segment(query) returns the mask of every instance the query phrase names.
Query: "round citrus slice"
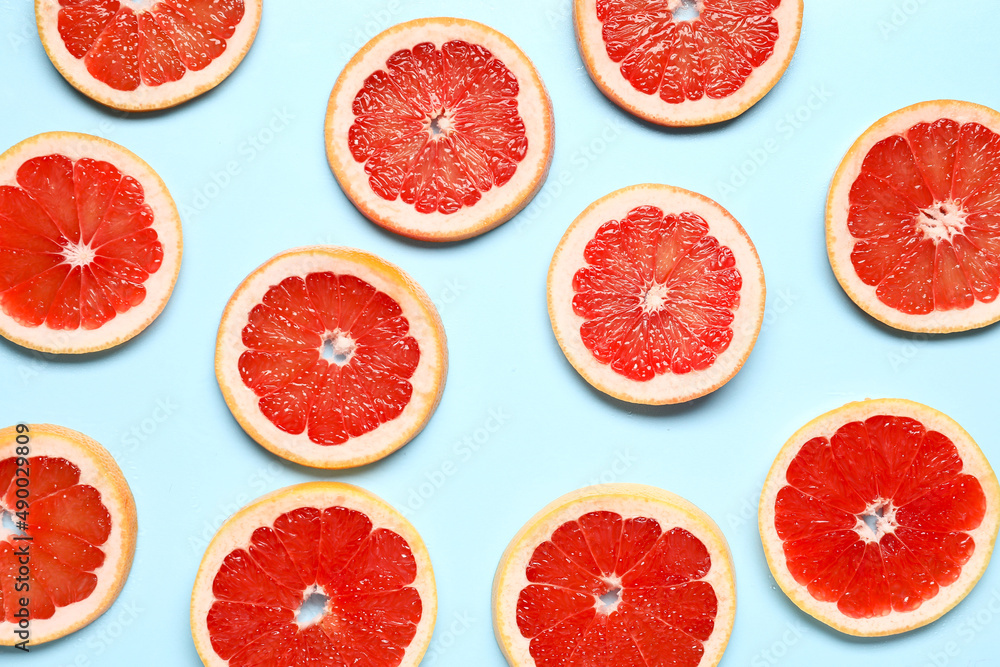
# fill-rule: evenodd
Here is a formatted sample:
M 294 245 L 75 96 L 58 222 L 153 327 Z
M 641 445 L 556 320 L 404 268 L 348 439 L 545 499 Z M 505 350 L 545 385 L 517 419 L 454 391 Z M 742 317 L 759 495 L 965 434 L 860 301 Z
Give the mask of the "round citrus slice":
M 719 122 L 738 116 L 757 102 L 777 83 L 789 64 L 798 42 L 803 10 L 803 0 L 574 0 L 575 28 L 580 51 L 588 71 L 600 90 L 622 108 L 644 119 L 666 126 L 691 126 Z
M 265 448 L 291 461 L 319 468 L 354 467 L 382 458 L 407 443 L 423 428 L 441 399 L 447 368 L 446 336 L 435 307 L 421 287 L 397 267 L 365 251 L 325 246 L 294 249 L 275 256 L 245 279 L 229 301 L 220 324 L 216 352 L 216 375 L 228 406 L 245 431 Z
M 917 104 L 892 113 L 871 126 L 851 147 L 833 178 L 827 205 L 827 244 L 831 264 L 838 281 L 857 305 L 881 322 L 906 331 L 934 333 L 961 331 L 985 326 L 1000 319 L 1000 133 L 1000 112 L 967 102 L 944 100 Z
M 767 562 L 778 585 L 803 611 L 842 632 L 859 636 L 881 636 L 905 632 L 932 622 L 963 600 L 986 569 L 997 535 L 1000 512 L 1000 488 L 990 465 L 972 438 L 951 418 L 924 405 L 904 400 L 882 399 L 851 403 L 818 417 L 794 434 L 780 451 L 766 479 L 759 507 L 759 526 Z
M 493 621 L 497 640 L 511 667 L 559 667 L 579 664 L 594 667 L 642 667 L 658 665 L 713 667 L 719 663 L 729 639 L 735 617 L 736 595 L 731 555 L 723 534 L 709 516 L 683 498 L 654 487 L 632 484 L 603 484 L 584 488 L 559 498 L 533 517 L 512 540 L 499 564 L 493 584 Z
M 197 574 L 191 602 L 191 627 L 197 651 L 206 667 L 350 665 L 377 667 L 416 667 L 429 645 L 436 616 L 436 589 L 430 559 L 421 537 L 403 516 L 379 497 L 352 485 L 332 482 L 312 482 L 284 488 L 258 499 L 228 519 L 208 546 Z
M 12 646 L 24 642 L 31 646 L 60 638 L 91 623 L 111 606 L 123 587 L 131 567 L 136 543 L 136 510 L 130 489 L 111 455 L 96 442 L 82 434 L 59 426 L 22 424 L 0 430 L 0 645 Z
M 84 353 L 113 347 L 137 335 L 159 315 L 170 296 L 179 271 L 182 249 L 181 223 L 174 204 L 162 180 L 145 162 L 121 146 L 94 136 L 55 131 L 29 138 L 0 155 L 0 335 L 28 348 L 55 353 Z
M 695 193 L 665 185 L 645 184 L 618 190 L 593 203 L 572 223 L 556 249 L 548 275 L 548 307 L 554 333 L 568 360 L 589 383 L 608 395 L 630 402 L 656 405 L 689 401 L 719 388 L 739 371 L 751 351 L 762 324 L 765 295 L 764 274 L 753 244 L 739 223 L 716 202 Z
M 126 111 L 144 111 L 171 107 L 212 89 L 231 73 L 247 53 L 254 39 L 260 20 L 262 0 L 36 0 L 36 20 L 43 45 L 52 63 L 70 84 L 89 97 L 105 105 Z
M 532 63 L 508 37 L 482 24 L 455 18 L 425 18 L 397 25 L 376 36 L 355 55 L 338 78 L 331 95 L 326 120 L 327 155 L 333 171 L 345 193 L 366 217 L 387 229 L 412 238 L 435 241 L 452 241 L 472 237 L 494 228 L 514 216 L 541 187 L 550 164 L 553 147 L 553 118 L 549 97 Z

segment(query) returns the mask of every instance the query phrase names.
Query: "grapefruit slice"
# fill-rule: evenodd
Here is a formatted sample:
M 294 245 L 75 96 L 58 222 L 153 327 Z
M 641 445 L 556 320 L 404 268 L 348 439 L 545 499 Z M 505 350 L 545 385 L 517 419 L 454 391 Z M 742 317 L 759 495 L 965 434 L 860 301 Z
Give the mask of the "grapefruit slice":
M 59 426 L 22 424 L 0 430 L 0 617 L 0 645 L 12 646 L 27 639 L 15 633 L 23 630 L 21 599 L 28 597 L 28 643 L 32 646 L 57 639 L 90 624 L 108 609 L 119 595 L 131 568 L 136 542 L 136 512 L 132 494 L 114 459 L 103 447 L 83 434 Z
M 986 107 L 962 101 L 941 100 L 917 104 L 894 112 L 875 123 L 854 143 L 834 175 L 827 203 L 827 244 L 831 265 L 840 284 L 857 305 L 884 324 L 907 331 L 934 333 L 961 331 L 985 326 L 1000 319 L 1000 134 L 1000 113 Z
M 42 43 L 52 63 L 70 84 L 89 97 L 107 106 L 128 111 L 145 111 L 171 107 L 212 89 L 231 73 L 247 53 L 254 39 L 260 20 L 262 0 L 36 0 L 36 20 Z
M 550 164 L 553 147 L 553 118 L 549 97 L 532 63 L 509 38 L 483 24 L 455 18 L 426 18 L 399 24 L 376 36 L 355 55 L 338 78 L 331 95 L 326 118 L 326 144 L 329 163 L 344 192 L 365 216 L 383 227 L 410 238 L 434 241 L 454 241 L 478 235 L 503 223 L 521 210 L 541 187 Z
M 757 102 L 777 83 L 789 64 L 798 42 L 803 10 L 803 0 L 574 0 L 575 28 L 581 55 L 592 79 L 604 94 L 628 112 L 655 123 L 668 126 L 704 125 L 737 117 Z
M 175 206 L 162 180 L 145 162 L 121 146 L 91 135 L 54 131 L 29 138 L 0 155 L 0 335 L 28 348 L 55 353 L 84 353 L 113 347 L 137 335 L 159 315 L 169 298 L 178 274 L 182 250 L 181 224 Z
M 493 621 L 497 640 L 511 667 L 561 667 L 572 664 L 594 667 L 642 667 L 658 665 L 713 667 L 719 662 L 728 642 L 735 616 L 736 595 L 732 561 L 727 542 L 716 524 L 702 511 L 684 499 L 655 487 L 632 484 L 604 484 L 584 488 L 559 498 L 533 517 L 512 540 L 498 566 L 493 585 Z
M 734 376 L 749 355 L 762 324 L 765 295 L 764 275 L 756 250 L 742 227 L 724 208 L 702 195 L 666 185 L 644 184 L 618 190 L 591 204 L 570 226 L 557 247 L 548 273 L 548 308 L 555 335 L 568 360 L 589 383 L 606 394 L 632 403 L 662 404 L 685 402 L 714 391 Z
M 206 667 L 353 665 L 376 667 L 415 667 L 420 661 L 430 642 L 436 615 L 436 589 L 430 559 L 421 537 L 407 520 L 383 500 L 356 486 L 331 482 L 312 482 L 284 488 L 258 499 L 231 517 L 221 528 L 208 547 L 198 571 L 191 601 L 191 627 L 195 645 Z
M 964 598 L 983 574 L 995 544 L 1000 514 L 1000 488 L 991 467 L 973 439 L 951 418 L 926 406 L 906 400 L 882 399 L 851 403 L 818 417 L 793 435 L 779 453 L 765 481 L 759 509 L 759 530 L 770 570 L 783 591 L 806 613 L 842 632 L 859 636 L 884 636 L 908 631 L 936 620 Z
M 437 310 L 421 287 L 397 267 L 369 253 L 349 248 L 321 246 L 294 249 L 276 255 L 246 278 L 229 301 L 220 324 L 216 352 L 216 376 L 228 406 L 246 432 L 268 450 L 291 461 L 319 468 L 347 468 L 378 460 L 407 443 L 423 428 L 441 399 L 447 368 L 446 338 Z

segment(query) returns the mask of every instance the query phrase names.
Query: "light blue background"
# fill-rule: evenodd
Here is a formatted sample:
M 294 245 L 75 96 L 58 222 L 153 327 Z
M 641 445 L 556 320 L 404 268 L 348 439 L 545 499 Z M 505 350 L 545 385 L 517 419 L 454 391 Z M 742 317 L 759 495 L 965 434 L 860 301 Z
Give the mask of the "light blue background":
M 887 330 L 855 307 L 836 284 L 825 254 L 823 218 L 828 180 L 851 142 L 878 117 L 910 103 L 947 96 L 1000 107 L 996 78 L 1000 13 L 992 0 L 808 1 L 801 40 L 789 71 L 768 96 L 737 120 L 703 130 L 669 131 L 638 121 L 607 101 L 589 80 L 575 47 L 569 0 L 447 0 L 267 1 L 256 44 L 232 76 L 214 91 L 171 111 L 123 117 L 77 94 L 51 66 L 38 40 L 29 0 L 0 0 L 0 150 L 44 130 L 70 130 L 103 135 L 137 153 L 159 171 L 183 211 L 185 253 L 179 281 L 165 312 L 143 335 L 118 349 L 82 358 L 47 358 L 6 343 L 0 344 L 0 422 L 53 422 L 77 429 L 101 441 L 118 458 L 137 500 L 141 531 L 132 575 L 116 605 L 101 620 L 63 640 L 34 649 L 28 657 L 0 650 L 0 661 L 54 666 L 199 665 L 187 626 L 190 588 L 206 542 L 228 514 L 266 491 L 305 480 L 330 479 L 359 483 L 406 511 L 427 542 L 436 569 L 440 603 L 437 631 L 424 665 L 504 665 L 490 628 L 490 588 L 496 562 L 510 538 L 535 511 L 565 492 L 602 479 L 653 484 L 683 495 L 711 514 L 726 532 L 736 563 L 739 600 L 735 629 L 722 665 L 993 665 L 1000 645 L 1000 569 L 995 563 L 962 605 L 929 627 L 900 637 L 867 641 L 842 636 L 804 615 L 777 589 L 767 570 L 756 527 L 757 494 L 775 454 L 791 432 L 819 413 L 863 397 L 905 397 L 930 404 L 960 421 L 1000 465 L 1000 431 L 996 424 L 997 328 L 931 339 Z M 404 267 L 438 303 L 449 336 L 450 372 L 442 403 L 423 433 L 397 454 L 360 470 L 324 474 L 274 458 L 245 435 L 226 409 L 213 374 L 215 334 L 222 309 L 235 287 L 251 270 L 280 250 L 321 242 L 366 248 Z M 512 37 L 536 63 L 554 102 L 557 141 L 548 186 L 529 208 L 505 226 L 467 243 L 437 246 L 409 242 L 368 223 L 342 194 L 325 160 L 322 129 L 327 98 L 340 69 L 368 37 L 396 22 L 431 15 L 455 15 L 484 21 Z M 568 224 L 589 203 L 615 189 L 650 180 L 682 186 L 716 198 L 744 224 L 760 252 L 768 284 L 766 324 L 743 371 L 720 391 L 684 406 L 653 409 L 620 404 L 591 389 L 566 362 L 551 333 L 545 302 L 545 278 L 551 254 Z M 220 185 L 227 162 L 235 162 L 241 173 Z M 503 425 L 487 433 L 491 414 L 501 414 Z M 476 451 L 460 443 L 480 440 Z

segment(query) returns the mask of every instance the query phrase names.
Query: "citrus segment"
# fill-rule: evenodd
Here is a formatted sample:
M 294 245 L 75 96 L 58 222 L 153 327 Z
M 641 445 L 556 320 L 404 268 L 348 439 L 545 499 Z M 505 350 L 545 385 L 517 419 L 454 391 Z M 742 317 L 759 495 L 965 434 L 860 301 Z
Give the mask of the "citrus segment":
M 424 426 L 441 395 L 446 363 L 443 332 L 436 312 L 422 290 L 398 269 L 369 254 L 342 248 L 305 248 L 282 253 L 252 274 L 235 293 L 220 325 L 216 371 L 227 402 L 246 430 L 266 447 L 289 459 L 322 467 L 346 467 L 381 458 L 407 442 Z
M 166 0 L 139 3 L 131 0 L 36 0 L 36 14 L 43 43 L 54 64 L 73 85 L 92 98 L 107 105 L 129 110 L 157 109 L 172 106 L 214 87 L 232 71 L 245 54 L 253 40 L 260 17 L 261 0 Z
M 419 363 L 420 353 L 416 339 L 407 335 L 409 325 L 396 301 L 355 276 L 324 272 L 290 277 L 268 290 L 261 303 L 252 309 L 242 335 L 247 350 L 239 357 L 240 374 L 245 384 L 261 397 L 259 408 L 280 430 L 295 434 L 308 430 L 310 440 L 317 444 L 341 444 L 399 416 L 411 398 L 412 386 L 408 381 Z M 333 363 L 323 356 L 328 344 Z
M 725 541 L 715 524 L 690 503 L 653 487 L 626 484 L 592 486 L 561 498 L 541 512 L 515 537 L 502 559 L 494 583 L 494 625 L 499 643 L 511 665 L 554 667 L 571 664 L 641 666 L 655 664 L 689 666 L 717 664 L 729 638 L 735 607 L 731 562 Z
M 0 430 L 0 513 L 5 525 L 0 527 L 0 644 L 12 645 L 24 639 L 15 634 L 23 614 L 22 603 L 26 598 L 32 645 L 56 639 L 91 622 L 106 610 L 118 595 L 130 568 L 135 542 L 135 508 L 128 487 L 111 457 L 98 444 L 78 433 L 49 425 L 24 425 Z M 26 580 L 22 568 L 26 557 L 29 564 Z
M 788 594 L 807 612 L 845 632 L 866 635 L 898 633 L 934 620 L 962 598 L 983 572 L 996 537 L 998 492 L 995 476 L 970 437 L 947 418 L 921 405 L 903 401 L 869 401 L 848 406 L 823 416 L 793 436 L 778 458 L 766 484 L 761 506 L 761 530 L 772 571 Z
M 866 311 L 894 327 L 917 331 L 956 331 L 983 326 L 1000 317 L 1000 307 L 996 302 L 1000 284 L 1000 244 L 995 211 L 1000 190 L 996 176 L 1000 171 L 1000 115 L 991 110 L 964 102 L 938 101 L 911 106 L 887 116 L 866 131 L 843 160 L 831 187 L 827 216 L 827 241 L 836 275 L 849 294 Z
M 742 113 L 767 93 L 785 71 L 797 44 L 803 5 L 799 0 L 657 0 L 650 2 L 631 0 L 576 0 L 574 6 L 577 37 L 587 70 L 603 92 L 632 113 L 663 125 L 699 125 L 729 119 Z
M 423 214 L 437 211 L 447 214 L 477 203 L 485 191 L 508 182 L 527 151 L 524 123 L 517 111 L 518 81 L 506 66 L 482 46 L 455 39 L 438 48 L 426 42 L 393 54 L 386 64 L 387 71 L 378 70 L 368 77 L 353 103 L 354 121 L 349 132 L 350 151 L 356 162 L 365 163 L 371 187 L 381 198 L 392 201 L 397 196 Z
M 342 188 L 367 217 L 388 229 L 411 237 L 432 240 L 455 240 L 479 234 L 505 221 L 524 206 L 541 184 L 552 154 L 552 115 L 547 95 L 530 61 L 509 39 L 484 25 L 459 19 L 435 18 L 408 22 L 389 29 L 364 46 L 341 73 L 331 95 L 326 127 L 327 156 Z
M 748 355 L 762 321 L 764 278 L 755 250 L 739 224 L 721 207 L 699 195 L 667 186 L 644 185 L 617 191 L 593 204 L 569 227 L 554 255 L 549 274 L 549 308 L 554 331 L 568 359 L 589 382 L 606 393 L 634 402 L 663 404 L 688 400 L 712 391 L 733 376 Z
M 256 501 L 229 520 L 209 546 L 198 575 L 192 600 L 192 628 L 197 646 L 206 665 L 255 665 L 278 661 L 289 667 L 317 664 L 369 664 L 375 667 L 417 664 L 430 639 L 436 607 L 433 573 L 421 539 L 405 519 L 381 500 L 356 487 L 337 483 L 310 483 L 284 489 Z M 317 617 L 307 618 L 306 603 L 319 598 L 323 603 Z
M 588 265 L 574 274 L 574 311 L 586 320 L 580 330 L 582 341 L 598 360 L 610 364 L 613 370 L 641 382 L 668 371 L 680 374 L 709 367 L 732 340 L 733 311 L 738 308 L 742 279 L 730 249 L 708 234 L 708 225 L 703 218 L 688 212 L 666 215 L 653 205 L 634 208 L 619 222 L 612 220 L 601 226 L 584 250 Z
M 92 136 L 50 132 L 19 143 L 0 158 L 0 333 L 25 346 L 57 352 L 84 352 L 113 346 L 137 334 L 160 312 L 171 292 L 179 265 L 181 249 L 180 221 L 164 184 L 147 165 L 123 148 Z

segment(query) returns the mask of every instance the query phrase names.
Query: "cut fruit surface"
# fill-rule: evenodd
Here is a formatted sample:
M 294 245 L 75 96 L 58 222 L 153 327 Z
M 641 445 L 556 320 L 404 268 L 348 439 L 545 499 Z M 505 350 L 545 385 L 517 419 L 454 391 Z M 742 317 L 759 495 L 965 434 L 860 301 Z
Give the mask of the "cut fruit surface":
M 1000 319 L 1000 134 L 1000 112 L 967 102 L 940 100 L 913 105 L 890 114 L 873 125 L 852 145 L 833 178 L 827 205 L 827 243 L 831 265 L 843 289 L 866 312 L 890 326 L 909 331 L 935 333 L 961 331 L 984 326 Z
M 56 68 L 78 90 L 100 103 L 123 110 L 138 111 L 168 108 L 194 97 L 216 86 L 232 72 L 246 54 L 255 37 L 260 18 L 262 0 L 162 0 L 151 2 L 144 0 L 36 0 L 36 18 L 43 45 Z
M 688 401 L 715 390 L 735 375 L 750 353 L 762 324 L 765 292 L 763 271 L 752 242 L 737 221 L 717 203 L 698 194 L 670 186 L 646 184 L 618 190 L 592 204 L 569 227 L 554 254 L 548 276 L 548 305 L 554 333 L 569 361 L 588 382 L 609 395 L 634 403 L 661 404 Z
M 647 120 L 667 126 L 701 125 L 727 120 L 741 114 L 763 97 L 779 80 L 792 58 L 799 36 L 803 10 L 803 0 L 574 0 L 575 28 L 581 55 L 592 78 L 602 92 L 624 109 Z
M 164 308 L 178 275 L 182 250 L 181 224 L 174 204 L 161 178 L 144 162 L 126 149 L 98 137 L 55 131 L 27 139 L 0 155 L 0 335 L 24 346 L 48 352 L 81 353 L 110 348 L 132 338 L 148 326 Z
M 882 636 L 908 631 L 934 621 L 963 599 L 983 574 L 995 544 L 1000 516 L 1000 487 L 990 465 L 972 438 L 952 419 L 926 406 L 906 400 L 882 399 L 849 404 L 815 419 L 797 432 L 781 450 L 765 482 L 759 515 L 761 537 L 771 572 L 785 593 L 805 612 L 842 632 L 862 636 Z
M 688 501 L 655 487 L 631 484 L 606 484 L 584 488 L 557 499 L 529 521 L 510 543 L 496 571 L 493 590 L 493 619 L 496 638 L 511 667 L 561 667 L 582 664 L 598 667 L 644 667 L 648 665 L 674 665 L 678 667 L 712 667 L 720 662 L 733 626 L 736 602 L 731 556 L 723 534 L 708 516 Z
M 552 155 L 552 110 L 546 91 L 531 62 L 509 38 L 482 24 L 455 18 L 431 18 L 402 23 L 378 35 L 360 50 L 342 71 L 331 94 L 326 121 L 326 144 L 330 165 L 345 193 L 368 218 L 391 231 L 417 239 L 451 241 L 478 235 L 506 221 L 526 204 L 543 183 Z
M 209 667 L 237 667 L 272 664 L 287 667 L 363 664 L 373 667 L 413 667 L 419 663 L 430 641 L 436 614 L 436 592 L 431 562 L 419 534 L 404 517 L 381 499 L 357 487 L 341 483 L 315 482 L 284 488 L 254 501 L 225 522 L 207 549 L 196 578 L 191 605 L 191 625 L 195 644 L 204 664 Z
M 216 354 L 216 375 L 228 405 L 247 433 L 269 450 L 292 461 L 316 467 L 339 468 L 356 466 L 382 458 L 405 444 L 421 430 L 436 407 L 443 390 L 447 367 L 445 334 L 436 309 L 423 290 L 398 268 L 364 251 L 334 247 L 308 247 L 282 252 L 251 274 L 230 299 L 220 325 Z
M 103 447 L 83 434 L 53 425 L 21 425 L 0 429 L 0 631 L 0 645 L 12 646 L 25 640 L 18 635 L 22 599 L 26 598 L 31 645 L 52 641 L 88 625 L 110 607 L 123 587 L 132 563 L 136 537 L 136 512 L 131 492 L 115 461 Z M 29 565 L 27 580 L 19 575 L 26 558 Z

